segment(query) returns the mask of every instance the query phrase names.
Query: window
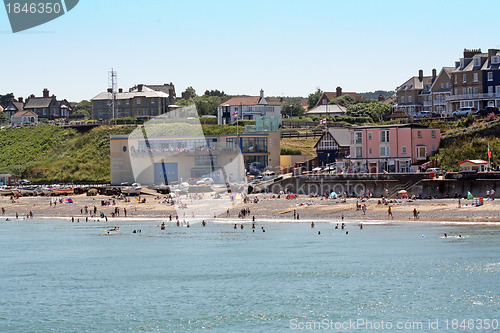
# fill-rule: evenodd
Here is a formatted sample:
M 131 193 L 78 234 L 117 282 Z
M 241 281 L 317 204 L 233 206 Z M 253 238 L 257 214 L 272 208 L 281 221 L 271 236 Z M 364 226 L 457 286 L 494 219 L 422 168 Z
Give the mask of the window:
M 380 156 L 390 156 L 390 147 L 380 147 Z
M 425 160 L 427 156 L 426 151 L 426 146 L 417 146 L 416 149 L 416 158 L 420 160 Z
M 467 90 L 464 86 L 464 88 L 462 88 L 462 94 L 465 95 L 467 94 Z
M 445 88 L 444 87 L 444 83 L 441 83 L 441 89 Z
M 129 100 L 127 100 L 126 103 L 126 105 L 129 105 Z
M 372 148 L 369 148 L 368 153 L 369 151 L 369 155 L 372 155 Z
M 155 98 L 151 98 L 151 104 L 155 104 Z
M 478 89 L 478 87 L 474 87 L 473 90 L 474 95 L 477 96 L 479 92 Z
M 473 80 L 474 82 L 478 82 L 478 73 L 473 73 Z
M 435 130 L 432 130 L 431 132 L 431 136 L 432 138 L 436 138 L 436 134 Z
M 407 148 L 408 147 L 404 146 L 402 148 L 402 154 L 405 155 L 407 154 Z
M 495 89 L 495 91 L 496 95 L 500 96 L 500 86 L 496 86 Z
M 417 131 L 417 136 L 418 138 L 422 138 L 422 133 L 419 129 L 419 131 Z
M 493 72 L 489 72 L 488 71 L 487 76 L 488 81 L 493 81 Z
M 322 102 L 323 105 L 326 105 L 327 104 L 327 100 L 325 99 L 323 99 Z
M 412 96 L 408 96 L 408 102 L 411 103 L 412 101 Z
M 401 103 L 405 103 L 405 96 L 401 96 Z
M 454 83 L 457 84 L 458 83 L 457 80 L 457 75 L 454 75 Z
M 449 88 L 449 82 L 446 83 L 446 88 Z
M 356 147 L 356 156 L 357 158 L 361 158 L 362 156 L 362 147 Z
M 389 141 L 389 130 L 383 130 L 381 131 L 380 132 L 380 142 L 383 142 L 388 143 Z
M 117 102 L 117 105 L 121 105 L 121 101 L 119 99 Z
M 361 144 L 362 142 L 362 133 L 363 132 L 359 131 L 357 132 L 356 133 L 356 142 L 354 143 L 358 144 Z
M 267 151 L 267 138 L 263 137 L 246 137 L 242 138 L 242 152 L 261 153 L 266 153 Z
M 368 140 L 371 141 L 372 139 L 372 132 L 368 132 Z
M 138 98 L 136 102 L 137 105 L 140 105 L 141 103 L 141 98 Z
M 481 64 L 481 58 L 477 57 L 474 59 L 474 66 L 480 66 Z
M 488 86 L 488 94 L 491 95 L 493 94 L 493 86 Z
M 465 83 L 466 83 L 466 74 L 463 74 L 463 77 L 462 82 Z
M 492 59 L 492 64 L 499 64 L 500 62 L 500 57 L 498 56 L 493 56 Z
M 436 145 L 434 143 L 432 146 L 432 152 L 434 152 L 438 149 L 436 149 Z

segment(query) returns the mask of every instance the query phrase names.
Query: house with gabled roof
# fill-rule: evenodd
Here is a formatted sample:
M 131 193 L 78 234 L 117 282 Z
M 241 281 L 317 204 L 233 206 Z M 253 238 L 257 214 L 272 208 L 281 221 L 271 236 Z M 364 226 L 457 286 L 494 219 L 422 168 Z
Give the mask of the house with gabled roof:
M 414 76 L 412 77 L 396 88 L 397 99 L 395 104 L 393 106 L 393 113 L 407 114 L 410 116 L 414 116 L 418 113 L 424 111 L 431 111 L 432 107 L 432 98 L 430 90 L 433 82 L 436 78 L 436 71 L 434 68 L 431 76 L 423 76 L 423 70 L 419 70 L 418 76 Z
M 343 92 L 341 87 L 337 87 L 335 92 L 323 92 L 323 94 L 319 99 L 315 106 L 316 107 L 320 105 L 326 105 L 330 103 L 333 99 L 343 96 L 351 96 L 357 98 L 365 98 L 355 92 Z
M 347 128 L 332 127 L 325 131 L 314 147 L 317 153 L 317 165 L 321 167 L 328 165 L 337 161 L 337 160 L 346 158 L 350 155 L 351 135 L 349 129 Z
M 4 109 L 4 113 L 5 113 L 7 119 L 11 119 L 12 115 L 19 111 L 25 110 L 24 109 L 23 97 L 19 97 L 18 100 L 13 99 L 13 100 L 10 101 Z
M 69 115 L 61 115 L 61 109 L 60 104 L 54 95 L 49 96 L 49 90 L 45 88 L 43 91 L 43 97 L 36 97 L 32 94 L 28 99 L 24 105 L 24 109 L 32 111 L 37 114 L 39 118 L 44 118 L 50 120 L 67 117 Z
M 277 117 L 280 124 L 281 124 L 281 108 L 283 101 L 281 98 L 264 97 L 264 92 L 261 88 L 260 96 L 242 96 L 234 97 L 225 102 L 220 104 L 217 109 L 218 124 L 232 124 L 238 120 L 254 120 L 258 117 L 264 116 L 269 117 Z
M 11 116 L 11 125 L 16 126 L 38 125 L 38 116 L 35 112 L 28 110 L 23 110 L 17 112 Z
M 451 95 L 451 72 L 455 69 L 452 67 L 443 67 L 432 84 L 430 90 L 432 103 L 432 107 L 431 111 L 435 114 L 439 115 L 443 117 L 450 117 L 452 112 L 447 102 L 447 98 Z

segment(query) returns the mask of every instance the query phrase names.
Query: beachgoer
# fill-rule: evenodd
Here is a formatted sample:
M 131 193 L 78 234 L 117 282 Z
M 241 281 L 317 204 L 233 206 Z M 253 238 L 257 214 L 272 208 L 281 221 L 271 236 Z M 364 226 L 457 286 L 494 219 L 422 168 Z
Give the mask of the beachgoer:
M 393 217 L 391 206 L 389 206 L 388 209 L 388 217 L 394 218 Z
M 339 225 L 338 226 L 338 222 L 335 227 L 335 229 L 338 229 Z
M 365 203 L 362 208 L 363 212 L 363 215 L 367 215 L 366 214 L 367 207 Z
M 321 235 L 321 233 L 322 232 L 318 231 L 318 235 Z
M 360 229 L 363 229 L 363 225 L 364 224 L 360 223 Z
M 315 225 L 314 222 L 311 222 L 311 228 L 314 228 Z
M 444 233 L 444 238 L 447 238 L 447 233 Z
M 244 225 L 242 223 L 241 225 L 241 229 L 244 229 Z
M 234 229 L 237 229 L 237 224 L 235 224 L 234 227 Z
M 299 218 L 299 213 L 297 213 L 297 220 L 299 220 L 300 216 Z

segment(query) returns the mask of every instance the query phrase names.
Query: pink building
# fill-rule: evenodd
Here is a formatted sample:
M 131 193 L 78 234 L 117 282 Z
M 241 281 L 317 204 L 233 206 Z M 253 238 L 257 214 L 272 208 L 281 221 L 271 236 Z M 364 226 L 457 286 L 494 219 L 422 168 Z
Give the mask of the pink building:
M 440 137 L 440 129 L 436 128 L 428 128 L 422 125 L 406 124 L 393 124 L 395 125 L 361 126 L 350 129 L 351 137 L 350 158 L 354 172 L 367 172 L 371 173 L 392 172 L 411 172 L 419 169 L 421 165 L 427 161 L 430 156 L 436 152 L 439 147 Z

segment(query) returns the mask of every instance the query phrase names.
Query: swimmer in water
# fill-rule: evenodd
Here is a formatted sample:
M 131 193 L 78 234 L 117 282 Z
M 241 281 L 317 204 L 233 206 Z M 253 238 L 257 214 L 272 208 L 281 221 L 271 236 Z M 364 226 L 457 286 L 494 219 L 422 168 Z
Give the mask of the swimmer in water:
M 321 233 L 322 232 L 318 231 L 318 235 L 321 235 Z
M 235 231 L 237 228 L 237 224 L 235 224 L 234 227 Z
M 314 222 L 311 222 L 311 228 L 314 228 L 315 225 Z
M 444 233 L 444 238 L 447 238 L 447 233 Z

